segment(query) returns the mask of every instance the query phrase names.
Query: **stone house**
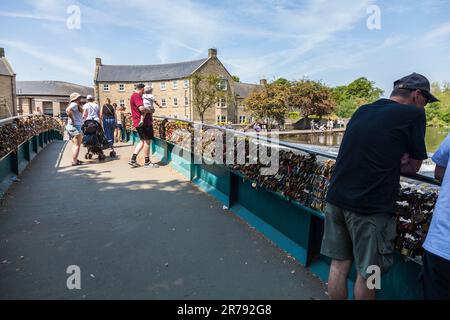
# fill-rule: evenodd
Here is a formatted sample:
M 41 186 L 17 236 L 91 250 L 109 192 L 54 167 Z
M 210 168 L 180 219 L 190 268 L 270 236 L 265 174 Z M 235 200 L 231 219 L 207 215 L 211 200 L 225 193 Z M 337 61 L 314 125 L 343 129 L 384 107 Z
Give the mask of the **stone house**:
M 237 103 L 235 96 L 235 88 L 237 84 L 217 56 L 217 49 L 208 49 L 208 57 L 202 59 L 168 64 L 146 65 L 105 65 L 100 58 L 96 58 L 96 64 L 94 78 L 94 87 L 97 100 L 102 106 L 108 98 L 119 106 L 123 106 L 129 111 L 129 105 L 130 97 L 138 83 L 150 84 L 153 88 L 153 93 L 159 103 L 163 108 L 156 108 L 155 115 L 198 121 L 201 119 L 198 112 L 192 105 L 192 91 L 190 77 L 194 74 L 215 74 L 221 79 L 221 86 L 229 98 L 223 98 L 218 101 L 215 107 L 207 110 L 204 116 L 205 123 L 223 123 L 227 122 L 238 123 L 239 117 Z M 242 95 L 244 91 L 240 91 Z
M 16 98 L 15 94 L 16 80 L 16 76 L 11 66 L 5 56 L 4 48 L 0 48 L 0 119 L 11 117 L 17 115 L 16 108 Z

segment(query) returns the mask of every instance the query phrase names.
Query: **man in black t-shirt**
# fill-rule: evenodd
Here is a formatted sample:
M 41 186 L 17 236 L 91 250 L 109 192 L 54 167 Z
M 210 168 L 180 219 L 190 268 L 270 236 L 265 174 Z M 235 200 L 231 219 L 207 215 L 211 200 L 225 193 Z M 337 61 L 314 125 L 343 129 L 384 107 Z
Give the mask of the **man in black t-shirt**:
M 325 227 L 321 252 L 332 259 L 328 284 L 328 291 L 331 299 L 347 299 L 347 279 L 353 260 L 357 271 L 354 293 L 355 299 L 375 299 L 376 291 L 368 288 L 366 279 L 372 274 L 375 266 L 384 274 L 393 264 L 394 242 L 396 235 L 394 211 L 399 189 L 400 174 L 414 174 L 419 170 L 423 160 L 428 159 L 424 140 L 425 136 L 426 122 L 424 106 L 429 102 L 439 101 L 430 93 L 430 82 L 422 75 L 414 73 L 394 82 L 394 89 L 389 99 L 381 99 L 371 104 L 361 106 L 354 114 L 348 124 L 339 152 L 327 195 L 327 206 L 325 212 Z

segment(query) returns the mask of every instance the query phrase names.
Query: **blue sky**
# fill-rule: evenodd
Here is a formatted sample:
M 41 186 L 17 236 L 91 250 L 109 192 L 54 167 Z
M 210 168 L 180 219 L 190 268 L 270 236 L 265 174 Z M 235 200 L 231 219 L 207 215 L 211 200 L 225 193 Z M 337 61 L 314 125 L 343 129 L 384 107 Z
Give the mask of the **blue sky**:
M 348 83 L 358 77 L 366 76 L 389 94 L 394 80 L 413 71 L 424 74 L 432 81 L 442 82 L 450 79 L 450 0 L 299 0 L 295 1 L 237 0 L 208 1 L 176 0 L 108 0 L 86 1 L 63 0 L 13 1 L 0 1 L 0 46 L 5 48 L 7 56 L 16 72 L 18 80 L 61 80 L 92 86 L 95 57 L 101 57 L 104 64 L 154 64 L 206 58 L 208 48 L 217 47 L 220 58 L 231 73 L 239 76 L 241 81 L 256 83 L 261 78 L 272 80 L 279 77 L 298 79 L 305 77 L 322 81 L 333 86 Z M 369 5 L 378 5 L 381 13 L 381 30 L 370 30 L 367 27 Z M 70 29 L 65 25 L 68 18 L 67 8 L 72 5 L 80 6 L 81 13 L 80 29 Z

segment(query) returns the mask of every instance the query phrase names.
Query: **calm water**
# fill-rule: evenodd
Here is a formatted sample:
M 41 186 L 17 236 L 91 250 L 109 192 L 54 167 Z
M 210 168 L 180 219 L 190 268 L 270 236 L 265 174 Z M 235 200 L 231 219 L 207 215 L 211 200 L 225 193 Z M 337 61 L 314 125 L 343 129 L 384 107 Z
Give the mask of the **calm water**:
M 320 134 L 316 133 L 314 134 L 288 135 L 284 135 L 280 136 L 280 139 L 288 142 L 306 144 L 325 146 L 335 147 L 341 144 L 344 133 L 322 133 Z M 440 128 L 428 127 L 426 133 L 426 138 L 427 152 L 434 153 L 450 131 L 450 128 Z

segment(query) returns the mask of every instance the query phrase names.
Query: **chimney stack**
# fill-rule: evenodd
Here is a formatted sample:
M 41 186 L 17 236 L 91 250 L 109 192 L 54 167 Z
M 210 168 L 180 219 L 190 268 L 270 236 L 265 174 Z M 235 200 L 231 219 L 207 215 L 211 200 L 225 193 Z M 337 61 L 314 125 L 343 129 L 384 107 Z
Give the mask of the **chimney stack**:
M 96 66 L 101 66 L 102 65 L 102 61 L 101 58 L 96 58 Z
M 208 57 L 211 58 L 217 58 L 217 49 L 215 48 L 210 48 L 208 51 Z
M 267 85 L 267 79 L 261 79 L 260 81 L 260 85 L 264 86 Z
M 4 48 L 0 48 L 0 58 L 5 57 L 5 52 Z

